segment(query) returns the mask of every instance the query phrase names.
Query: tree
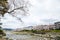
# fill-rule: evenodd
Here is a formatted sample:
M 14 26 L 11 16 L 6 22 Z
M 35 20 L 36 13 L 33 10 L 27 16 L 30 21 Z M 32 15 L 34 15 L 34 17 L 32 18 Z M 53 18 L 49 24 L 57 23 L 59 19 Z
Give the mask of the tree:
M 13 17 L 16 17 L 17 19 L 20 20 L 20 22 L 24 22 L 21 20 L 21 17 L 17 17 L 17 15 L 18 13 L 16 13 L 17 10 L 21 11 L 19 13 L 20 16 L 27 16 L 29 10 L 28 10 L 29 1 L 28 0 L 0 0 L 0 16 L 4 17 L 4 16 L 7 13 L 13 16 Z M 0 21 L 1 21 L 1 17 L 0 17 Z M 20 13 L 21 12 L 21 13 Z
M 1 22 L 2 16 L 3 18 L 6 13 L 7 13 L 13 16 L 14 17 L 15 17 L 19 20 L 21 21 L 19 22 L 23 22 L 20 17 L 17 17 L 18 12 L 17 14 L 16 11 L 19 10 L 19 15 L 24 16 L 26 16 L 28 13 L 28 9 L 29 1 L 27 0 L 0 0 L 0 25 L 1 23 L 0 27 L 2 25 Z M 20 12 L 21 12 L 21 13 L 20 14 Z
M 7 13 L 13 16 L 14 17 L 15 17 L 22 22 L 21 18 L 20 18 L 15 15 L 18 15 L 14 12 L 16 12 L 16 10 L 22 11 L 22 13 L 18 13 L 23 16 L 24 15 L 25 17 L 28 13 L 28 9 L 29 1 L 27 0 L 0 0 L 0 6 L 1 4 L 0 9 L 0 14 L 3 16 L 5 16 L 3 15 Z M 10 7 L 13 5 L 13 8 Z M 17 2 L 18 2 L 18 3 L 17 4 Z
M 0 36 L 4 36 L 7 35 L 3 32 L 2 27 L 0 27 Z
M 0 0 L 0 13 L 3 17 L 4 15 L 8 10 L 7 4 L 7 0 Z

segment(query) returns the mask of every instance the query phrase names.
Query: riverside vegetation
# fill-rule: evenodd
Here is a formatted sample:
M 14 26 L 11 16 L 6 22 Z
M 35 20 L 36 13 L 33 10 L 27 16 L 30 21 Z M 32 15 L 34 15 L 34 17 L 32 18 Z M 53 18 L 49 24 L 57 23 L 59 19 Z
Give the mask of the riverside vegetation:
M 7 39 L 6 35 L 5 31 L 1 28 L 3 27 L 0 27 L 0 40 L 8 40 L 8 39 L 11 40 L 13 40 L 8 38 Z
M 3 30 L 0 30 L 0 40 L 6 40 L 2 37 L 6 36 L 6 35 Z M 1 28 L 1 27 L 0 26 L 0 28 Z
M 30 35 L 39 37 L 46 38 L 51 38 L 46 40 L 54 40 L 52 39 L 56 40 L 60 40 L 60 30 L 58 29 L 54 29 L 56 30 L 24 30 L 20 31 L 16 32 L 18 31 L 14 32 L 14 34 L 21 35 Z M 42 38 L 42 40 L 43 40 L 43 39 Z
M 34 29 L 30 30 L 26 30 L 16 31 L 10 31 L 6 32 L 8 31 L 3 31 L 1 27 L 0 29 L 0 40 L 60 40 L 60 29 L 58 29 L 52 30 L 54 29 L 50 30 L 32 30 Z M 4 39 L 4 37 L 5 37 L 5 38 Z M 20 39 L 20 37 L 21 37 L 21 38 Z M 25 37 L 26 37 L 26 38 L 25 39 Z
M 9 40 L 60 40 L 60 30 L 22 30 L 22 31 L 15 31 L 15 32 L 14 31 L 10 32 L 10 31 L 6 32 L 7 34 L 6 35 L 8 38 L 6 38 L 7 39 L 9 38 Z M 6 40 L 4 38 L 2 39 L 0 38 L 0 40 Z M 8 32 L 9 32 L 9 33 Z M 12 34 L 11 34 L 12 33 Z M 21 37 L 21 38 L 20 37 Z M 14 38 L 14 39 L 13 39 Z

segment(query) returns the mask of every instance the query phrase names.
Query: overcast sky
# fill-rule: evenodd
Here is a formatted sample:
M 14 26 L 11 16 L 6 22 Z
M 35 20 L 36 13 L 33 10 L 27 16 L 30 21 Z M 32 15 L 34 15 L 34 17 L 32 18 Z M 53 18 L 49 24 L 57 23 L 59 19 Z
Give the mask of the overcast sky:
M 57 21 L 60 21 L 60 0 L 30 0 L 32 5 L 31 9 L 30 7 L 30 13 L 29 11 L 30 15 L 26 17 L 23 17 L 22 19 L 24 22 L 24 24 L 23 24 L 18 20 L 10 15 L 6 13 L 4 19 L 2 19 L 4 29 L 5 28 L 20 28 L 25 27 L 31 25 L 35 25 L 48 24 L 52 24 Z

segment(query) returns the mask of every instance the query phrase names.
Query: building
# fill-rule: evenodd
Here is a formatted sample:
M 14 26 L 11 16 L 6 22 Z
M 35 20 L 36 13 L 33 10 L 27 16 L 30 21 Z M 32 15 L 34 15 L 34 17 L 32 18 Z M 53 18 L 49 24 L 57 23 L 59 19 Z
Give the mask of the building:
M 60 22 L 55 22 L 55 27 L 56 29 L 60 29 Z

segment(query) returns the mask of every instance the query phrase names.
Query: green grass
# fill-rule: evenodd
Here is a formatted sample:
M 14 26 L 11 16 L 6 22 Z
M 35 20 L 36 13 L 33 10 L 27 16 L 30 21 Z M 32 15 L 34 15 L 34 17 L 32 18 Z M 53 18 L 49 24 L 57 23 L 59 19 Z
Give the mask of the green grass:
M 42 30 L 39 32 L 60 32 L 60 30 Z
M 56 32 L 60 32 L 60 30 L 53 30 Z
M 53 33 L 59 33 L 60 35 L 60 30 L 21 30 L 23 31 L 15 32 L 15 34 L 42 34 Z

